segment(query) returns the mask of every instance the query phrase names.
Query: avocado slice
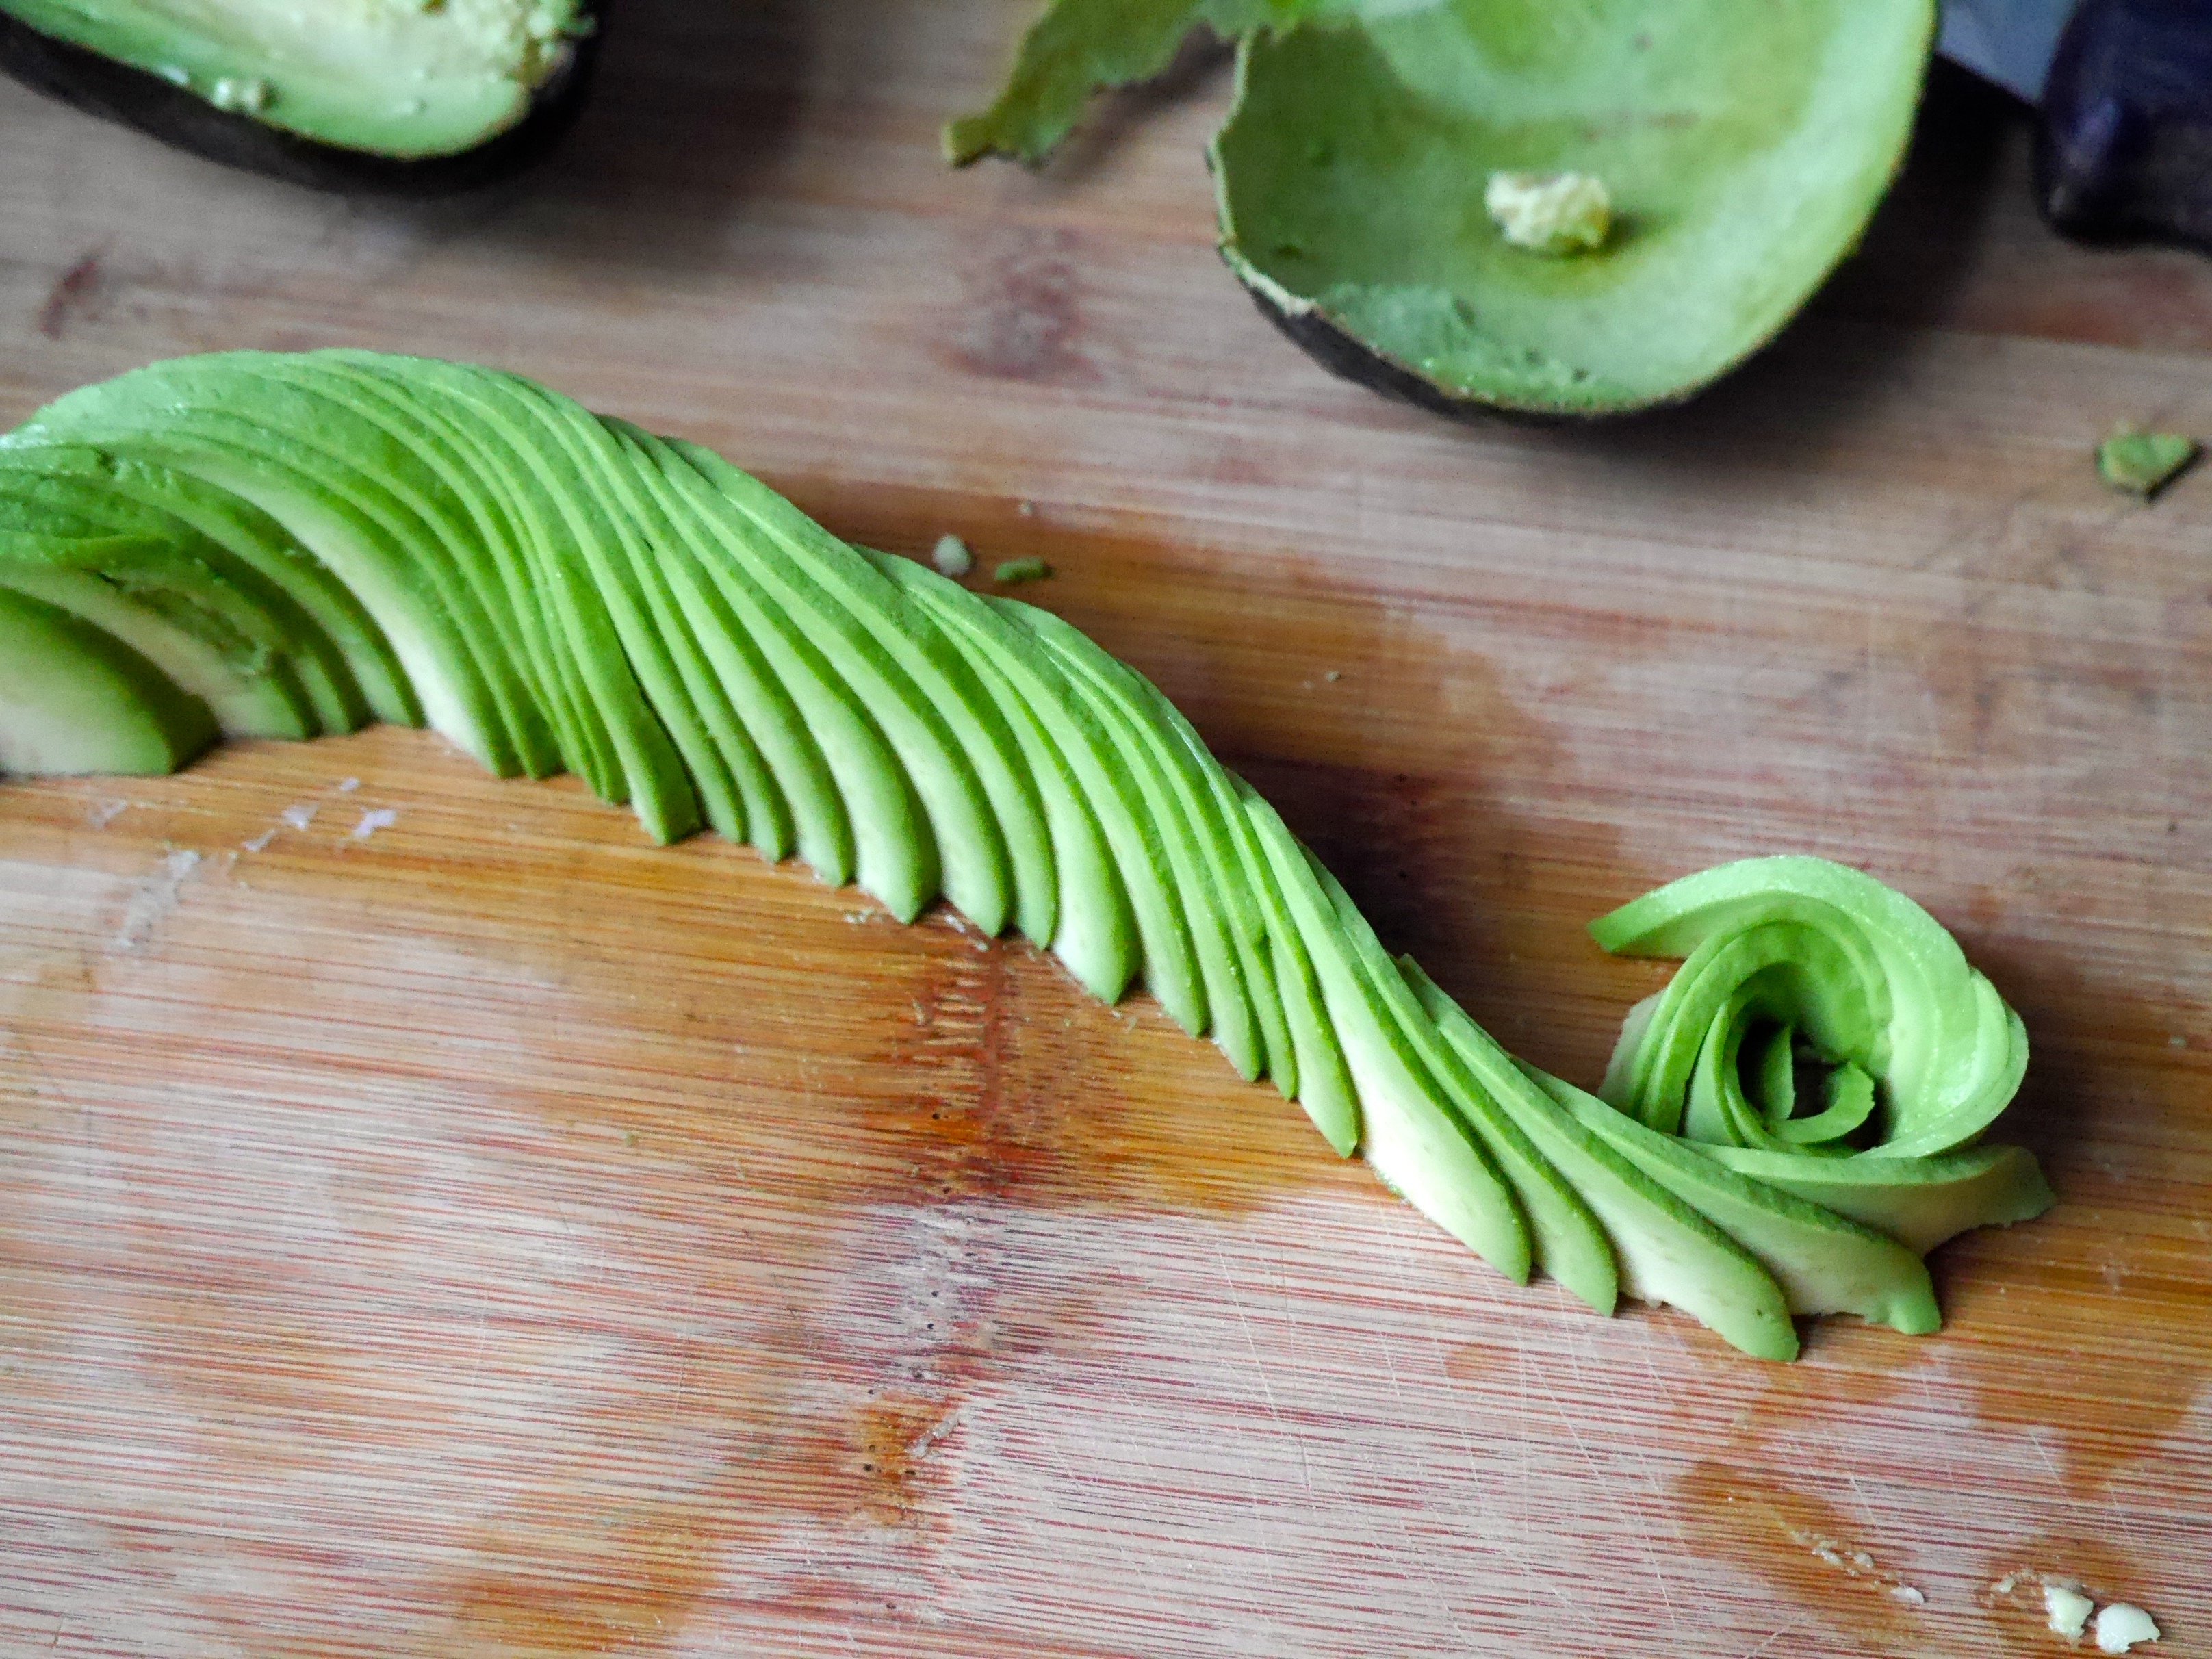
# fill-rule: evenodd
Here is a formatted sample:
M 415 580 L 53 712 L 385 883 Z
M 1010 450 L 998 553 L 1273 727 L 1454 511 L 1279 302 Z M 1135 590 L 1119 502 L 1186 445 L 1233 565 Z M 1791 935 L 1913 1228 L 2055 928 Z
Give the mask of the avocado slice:
M 940 892 L 939 852 L 925 805 L 872 713 L 830 657 L 825 656 L 775 592 L 762 580 L 752 526 L 708 483 L 691 460 L 667 440 L 641 440 L 664 501 L 680 507 L 691 533 L 684 544 L 691 562 L 738 617 L 772 674 L 789 693 L 828 770 L 850 840 L 852 878 L 903 921 L 915 919 Z
M 695 743 L 696 719 L 680 694 L 664 647 L 647 620 L 616 527 L 598 501 L 593 469 L 580 469 L 563 441 L 568 429 L 540 419 L 536 400 L 522 395 L 507 377 L 474 369 L 446 384 L 445 393 L 456 414 L 467 422 L 520 532 L 520 543 L 555 606 L 549 636 L 555 651 L 565 647 L 589 702 L 608 718 L 607 732 L 622 774 L 623 795 L 652 838 L 663 844 L 694 832 L 702 821 L 690 761 L 706 762 Z M 507 592 L 509 613 L 521 610 L 511 594 L 520 568 L 509 564 L 486 585 L 489 592 Z M 613 447 L 603 429 L 591 422 L 590 436 Z
M 1260 1076 L 1265 1064 L 1255 1001 L 1273 988 L 1252 983 L 1253 960 L 1232 936 L 1231 901 L 1220 879 L 1232 857 L 1211 790 L 1182 765 L 1186 754 L 1150 719 L 1132 671 L 1112 660 L 1069 625 L 1050 613 L 1024 607 L 1017 619 L 1059 665 L 1073 693 L 1086 703 L 1116 746 L 1118 763 L 1135 782 L 1152 823 L 1157 826 L 1173 890 L 1182 906 L 1205 989 L 1210 1035 L 1248 1082 Z
M 596 47 L 600 9 L 587 0 L 0 0 L 0 66 L 29 86 L 209 158 L 322 189 L 385 189 L 422 194 L 476 186 L 543 155 L 580 110 Z
M 1941 1318 L 1924 1262 L 1897 1240 L 1765 1182 L 1750 1178 L 1704 1154 L 1696 1144 L 1662 1133 L 1562 1081 L 1529 1068 L 1530 1074 L 1560 1105 L 1662 1187 L 1672 1192 L 1746 1249 L 1779 1284 L 1793 1314 L 1849 1312 L 1908 1334 L 1927 1334 L 1940 1328 Z
M 994 149 L 1036 162 L 1070 127 L 1087 91 L 1158 72 L 1185 32 L 1202 21 L 1239 40 L 1235 104 L 1211 146 L 1221 254 L 1266 313 L 1323 366 L 1382 391 L 1455 415 L 1490 409 L 1582 416 L 1618 414 L 1683 399 L 1726 373 L 1775 336 L 1856 242 L 1902 159 L 1934 37 L 1936 0 L 1687 0 L 1673 7 L 1613 0 L 1565 7 L 1548 0 L 1054 0 L 1029 33 L 999 101 L 945 130 L 946 154 L 959 164 Z M 1575 237 L 1522 236 L 1485 202 L 1523 198 L 1565 180 L 1610 211 Z
M 1292 1048 L 1292 1062 L 1275 1076 L 1279 1087 L 1299 1102 L 1329 1145 L 1341 1157 L 1351 1157 L 1358 1148 L 1361 1134 L 1358 1097 L 1341 1042 L 1328 1014 L 1318 975 L 1257 829 L 1253 803 L 1260 799 L 1246 781 L 1231 773 L 1227 779 L 1240 810 L 1239 852 L 1266 926 L 1274 981 Z
M 471 422 L 453 420 L 454 396 L 464 375 L 453 366 L 423 359 L 393 360 L 379 354 L 332 350 L 313 353 L 296 366 L 312 369 L 315 385 L 405 446 L 421 471 L 422 495 L 434 526 L 457 546 L 474 548 L 507 613 L 502 637 L 550 732 L 561 765 L 580 777 L 603 800 L 627 802 L 629 791 L 612 736 L 562 629 L 552 594 L 567 578 L 565 565 L 546 571 L 508 493 L 502 457 Z
M 0 586 L 0 775 L 71 775 L 98 774 L 155 775 L 178 770 L 217 739 L 217 726 L 208 708 L 104 629 L 40 599 Z
M 1033 608 L 1007 599 L 961 600 L 927 586 L 932 612 L 968 654 L 989 662 L 1030 710 L 1066 767 L 1103 836 L 1138 936 L 1137 963 L 1144 982 L 1170 1018 L 1194 1036 L 1209 1029 L 1206 994 L 1196 962 L 1188 921 L 1176 898 L 1174 875 L 1158 827 L 1113 736 L 1026 625 Z
M 1697 1150 L 1732 1170 L 1808 1200 L 1895 1238 L 1910 1249 L 1923 1255 L 1964 1231 L 2034 1218 L 2057 1201 L 2033 1156 L 2017 1146 L 1984 1146 L 1954 1154 L 1898 1158 L 1877 1152 L 1845 1158 L 1816 1158 L 1754 1148 L 1705 1145 Z
M 216 581 L 179 568 L 167 545 L 123 538 L 58 540 L 0 531 L 0 586 L 67 611 L 134 650 L 176 684 L 206 703 L 223 736 L 302 739 L 320 735 L 311 702 L 284 660 L 205 599 L 223 591 Z

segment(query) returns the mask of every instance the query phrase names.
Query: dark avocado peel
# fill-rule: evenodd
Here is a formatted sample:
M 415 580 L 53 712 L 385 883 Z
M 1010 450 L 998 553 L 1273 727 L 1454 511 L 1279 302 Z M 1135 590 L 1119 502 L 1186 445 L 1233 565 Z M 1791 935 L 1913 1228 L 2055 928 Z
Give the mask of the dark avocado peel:
M 1203 22 L 1238 40 L 1236 101 L 1211 147 L 1222 255 L 1266 313 L 1326 368 L 1448 413 L 1486 409 L 1584 416 L 1624 413 L 1686 398 L 1739 364 L 1778 333 L 1856 241 L 1903 157 L 1935 32 L 1934 0 L 1708 0 L 1664 9 L 1620 0 L 1566 9 L 1541 0 L 1224 0 L 1147 9 L 1140 32 L 1110 0 L 1057 0 L 1030 34 L 999 104 L 947 129 L 947 154 L 962 163 L 994 149 L 1036 162 L 1073 124 L 1082 89 L 1122 83 L 1161 67 L 1180 30 Z M 1516 173 L 1583 175 L 1601 184 L 1614 206 L 1613 227 L 1598 246 L 1557 256 L 1515 245 L 1484 206 L 1486 181 Z
M 838 540 L 720 456 L 610 420 L 511 374 L 428 360 L 343 351 L 179 358 L 66 395 L 0 441 L 0 772 L 172 772 L 222 736 L 307 738 L 382 720 L 434 726 L 499 775 L 574 771 L 664 843 L 705 827 L 872 893 L 906 921 L 942 896 L 987 932 L 1019 931 L 1108 1002 L 1140 981 L 1178 1023 L 1303 1106 L 1340 1155 L 1359 1151 L 1391 1188 L 1516 1282 L 1541 1268 L 1602 1313 L 1625 1294 L 1682 1308 L 1753 1355 L 1794 1357 L 1794 1316 L 1843 1310 L 1915 1333 L 1940 1322 L 1922 1254 L 1961 1230 L 2033 1217 L 2052 1200 L 2027 1152 L 1975 1144 L 2012 1097 L 2027 1060 L 2021 1022 L 1924 910 L 1863 873 L 1812 858 L 1747 860 L 1668 885 L 1593 925 L 1607 950 L 1688 958 L 1668 989 L 1632 1012 L 1599 1097 L 1517 1062 L 1407 958 L 1393 958 L 1340 885 L 1148 681 L 1053 615 Z
M 485 184 L 527 165 L 548 151 L 580 111 L 597 47 L 599 10 L 595 0 L 371 0 L 345 7 L 327 0 L 226 0 L 188 10 L 133 0 L 0 0 L 0 70 L 78 107 L 212 160 L 318 188 L 432 194 Z

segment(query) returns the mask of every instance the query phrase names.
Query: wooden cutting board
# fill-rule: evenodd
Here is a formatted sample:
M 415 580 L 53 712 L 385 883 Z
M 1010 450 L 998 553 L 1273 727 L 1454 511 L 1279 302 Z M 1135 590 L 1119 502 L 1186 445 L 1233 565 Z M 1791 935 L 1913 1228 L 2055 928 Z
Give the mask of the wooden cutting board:
M 1929 1339 L 1824 1321 L 1794 1368 L 1751 1363 L 1670 1312 L 1597 1320 L 1553 1287 L 1504 1285 L 1145 1002 L 1098 1008 L 1045 959 L 935 917 L 905 930 L 860 898 L 704 839 L 663 852 L 570 783 L 495 783 L 419 732 L 226 751 L 175 779 L 0 787 L 0 1653 L 108 1655 L 1642 1656 L 1644 1659 L 2059 1654 L 2021 1572 L 2067 1575 L 2154 1611 L 2170 1655 L 2212 1654 L 2212 472 L 2141 508 L 2099 487 L 2088 451 L 2122 417 L 2212 433 L 2212 264 L 2060 245 L 2027 212 L 2021 122 L 1947 82 L 1915 167 L 1860 258 L 1778 349 L 1687 410 L 1595 431 L 1435 420 L 1328 379 L 1272 332 L 1213 259 L 1201 146 L 1227 95 L 1218 61 L 1121 103 L 1049 173 L 940 168 L 933 130 L 984 94 L 1024 15 L 1018 0 L 838 0 L 729 8 L 630 0 L 585 125 L 554 165 L 489 197 L 431 205 L 331 199 L 226 173 L 0 87 L 0 424 L 75 384 L 176 351 L 351 343 L 493 361 L 739 458 L 847 536 L 921 553 L 944 531 L 1057 571 L 1032 592 L 1153 675 L 1340 872 L 1377 922 L 1522 1054 L 1588 1083 L 1655 968 L 1603 959 L 1580 925 L 1652 884 L 1723 858 L 1798 848 L 1856 862 L 1929 903 L 2026 1016 L 2036 1059 L 2005 1132 L 2045 1158 L 2062 1207 L 1938 1254 L 1948 1328 Z

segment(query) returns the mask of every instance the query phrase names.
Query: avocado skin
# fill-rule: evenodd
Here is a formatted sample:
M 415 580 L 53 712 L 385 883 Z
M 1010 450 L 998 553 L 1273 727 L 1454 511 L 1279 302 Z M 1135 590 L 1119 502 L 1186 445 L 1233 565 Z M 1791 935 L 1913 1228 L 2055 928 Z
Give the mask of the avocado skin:
M 222 164 L 318 190 L 430 197 L 470 190 L 511 176 L 546 156 L 582 112 L 605 23 L 599 6 L 587 3 L 579 8 L 579 20 L 589 23 L 561 69 L 536 91 L 525 118 L 477 146 L 453 155 L 404 160 L 315 142 L 264 123 L 249 113 L 222 110 L 189 89 L 39 31 L 0 10 L 0 68 L 23 83 L 99 118 L 137 130 L 158 140 Z
M 1656 411 L 1680 404 L 1743 367 L 1740 361 L 1713 380 L 1682 388 L 1666 398 L 1620 408 L 1540 409 L 1449 394 L 1430 380 L 1379 354 L 1335 324 L 1318 307 L 1293 313 L 1256 285 L 1244 281 L 1243 285 L 1261 313 L 1316 363 L 1343 379 L 1427 411 L 1471 425 L 1497 418 L 1531 427 L 1560 428 Z

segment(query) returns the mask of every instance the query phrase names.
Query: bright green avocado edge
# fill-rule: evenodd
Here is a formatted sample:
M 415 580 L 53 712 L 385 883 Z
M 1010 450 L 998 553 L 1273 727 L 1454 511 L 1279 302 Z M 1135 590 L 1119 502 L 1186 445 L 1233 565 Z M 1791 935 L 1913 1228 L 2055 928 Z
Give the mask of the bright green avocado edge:
M 2033 1216 L 2052 1200 L 2032 1157 L 1976 1143 L 2018 1086 L 2027 1053 L 2020 1021 L 1924 909 L 1861 872 L 1808 857 L 1747 860 L 1670 884 L 1592 926 L 1607 950 L 1687 958 L 1668 989 L 1632 1012 L 1599 1097 L 1532 1070 L 1505 1052 L 1410 962 L 1391 957 L 1341 887 L 1148 682 L 1048 612 L 971 592 L 915 562 L 848 547 L 721 458 L 606 419 L 515 376 L 423 359 L 330 352 L 176 359 L 67 396 L 0 441 L 0 770 L 26 775 L 176 770 L 220 736 L 309 738 L 379 720 L 433 726 L 500 775 L 574 771 L 664 842 L 706 827 L 872 893 L 906 921 L 942 896 L 991 933 L 1015 927 L 1109 1002 L 1139 979 L 1184 1028 L 1302 1105 L 1340 1154 L 1359 1151 L 1389 1187 L 1514 1280 L 1544 1271 L 1602 1313 L 1623 1294 L 1681 1307 L 1747 1353 L 1791 1358 L 1797 1316 L 1845 1311 L 1911 1333 L 1939 1322 L 1922 1254 L 1960 1230 Z M 1843 1112 L 1799 1113 L 1784 1077 L 1793 1041 L 1852 1083 Z M 1696 1107 L 1697 1080 L 1744 1054 L 1747 1083 L 1729 1110 Z

